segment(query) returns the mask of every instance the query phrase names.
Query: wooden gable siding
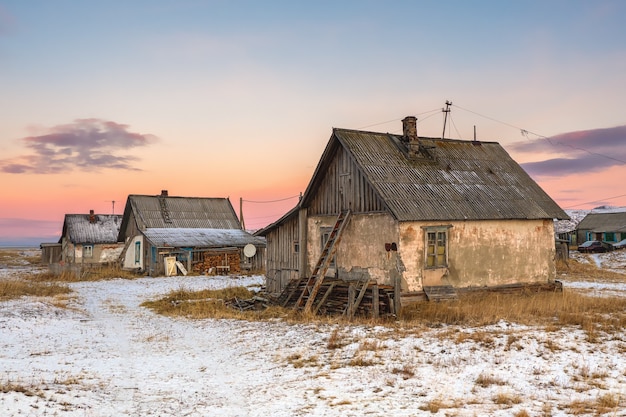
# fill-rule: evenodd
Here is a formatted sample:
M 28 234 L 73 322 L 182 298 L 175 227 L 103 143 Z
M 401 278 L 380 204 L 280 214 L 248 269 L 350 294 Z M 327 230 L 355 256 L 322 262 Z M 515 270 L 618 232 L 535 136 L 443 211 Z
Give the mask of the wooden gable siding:
M 367 181 L 351 156 L 343 147 L 339 147 L 322 178 L 309 207 L 309 215 L 334 215 L 345 209 L 350 209 L 355 213 L 385 212 L 385 205 Z
M 298 216 L 293 216 L 280 226 L 274 229 L 266 235 L 266 240 L 267 244 L 266 249 L 266 285 L 268 293 L 278 293 L 285 287 L 290 280 L 298 277 L 299 269 L 299 253 L 295 251 L 296 244 L 299 240 L 298 223 Z

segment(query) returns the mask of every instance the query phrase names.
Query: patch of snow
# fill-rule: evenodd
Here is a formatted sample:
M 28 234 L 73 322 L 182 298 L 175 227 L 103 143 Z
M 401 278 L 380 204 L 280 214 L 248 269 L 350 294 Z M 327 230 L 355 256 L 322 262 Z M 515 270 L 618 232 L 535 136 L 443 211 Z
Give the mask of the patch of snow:
M 595 401 L 606 393 L 619 396 L 626 392 L 626 359 L 616 352 L 624 351 L 624 330 L 590 343 L 584 331 L 574 327 L 547 332 L 540 328 L 504 322 L 482 327 L 442 326 L 438 328 L 405 329 L 381 326 L 318 324 L 289 324 L 282 321 L 195 320 L 159 316 L 139 304 L 178 289 L 199 290 L 241 285 L 256 288 L 265 280 L 260 276 L 241 278 L 194 276 L 70 283 L 76 295 L 67 309 L 33 298 L 0 302 L 0 387 L 17 386 L 0 395 L 0 416 L 141 416 L 356 416 L 475 415 L 510 416 L 524 410 L 531 415 L 570 415 L 568 406 L 577 401 Z M 564 283 L 570 288 L 624 291 L 624 284 Z M 498 394 L 518 398 L 520 403 L 497 404 Z M 444 404 L 438 412 L 423 411 L 436 402 Z M 329 338 L 336 332 L 337 347 L 329 348 Z M 611 415 L 626 415 L 624 409 L 612 410 Z M 480 384 L 480 379 L 490 378 L 498 383 Z

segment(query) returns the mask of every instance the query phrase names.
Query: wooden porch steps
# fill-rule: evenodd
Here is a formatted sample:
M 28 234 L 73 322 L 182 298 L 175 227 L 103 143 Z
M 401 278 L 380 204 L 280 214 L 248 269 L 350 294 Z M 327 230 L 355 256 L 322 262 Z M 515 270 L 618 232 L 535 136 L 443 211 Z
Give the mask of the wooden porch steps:
M 455 290 L 453 286 L 449 285 L 443 285 L 441 286 L 425 286 L 423 287 L 426 297 L 428 301 L 435 301 L 437 302 L 442 301 L 455 300 L 458 298 Z

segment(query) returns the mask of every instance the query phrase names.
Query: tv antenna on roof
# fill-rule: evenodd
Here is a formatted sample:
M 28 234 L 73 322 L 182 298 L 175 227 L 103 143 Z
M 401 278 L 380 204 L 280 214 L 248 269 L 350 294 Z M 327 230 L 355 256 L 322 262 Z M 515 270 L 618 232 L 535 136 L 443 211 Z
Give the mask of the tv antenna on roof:
M 114 200 L 110 200 L 110 201 L 112 204 L 112 214 L 115 214 L 115 205 L 116 201 Z
M 453 103 L 448 100 L 447 99 L 445 103 L 446 107 L 446 108 L 441 111 L 445 113 L 444 120 L 444 124 L 443 128 L 442 139 L 446 138 L 445 137 L 445 133 L 447 121 L 447 117 L 449 112 L 451 111 L 449 107 Z

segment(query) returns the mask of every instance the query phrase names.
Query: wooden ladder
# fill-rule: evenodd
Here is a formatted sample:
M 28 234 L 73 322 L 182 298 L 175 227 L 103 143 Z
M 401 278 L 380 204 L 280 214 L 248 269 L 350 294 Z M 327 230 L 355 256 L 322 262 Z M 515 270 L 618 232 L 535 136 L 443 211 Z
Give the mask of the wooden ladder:
M 324 247 L 312 274 L 308 279 L 301 294 L 294 307 L 296 309 L 304 308 L 304 313 L 310 313 L 317 294 L 324 280 L 325 275 L 336 252 L 338 243 L 339 243 L 344 229 L 349 219 L 351 212 L 350 210 L 340 212 L 334 226 Z

